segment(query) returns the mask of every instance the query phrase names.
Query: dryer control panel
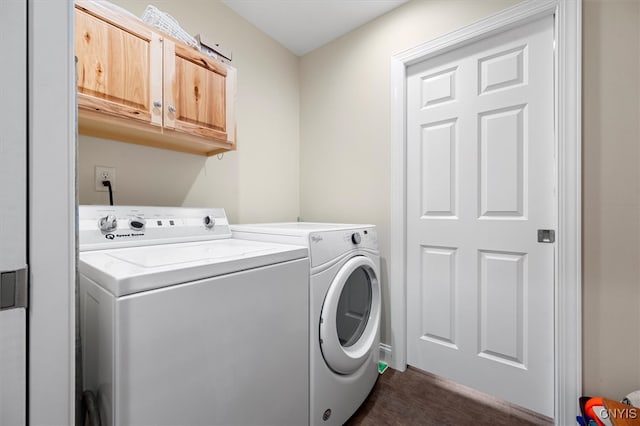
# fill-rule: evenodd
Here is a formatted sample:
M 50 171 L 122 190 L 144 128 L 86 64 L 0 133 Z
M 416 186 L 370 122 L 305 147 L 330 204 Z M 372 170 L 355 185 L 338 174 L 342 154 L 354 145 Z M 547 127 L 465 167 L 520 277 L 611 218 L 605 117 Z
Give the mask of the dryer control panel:
M 335 259 L 346 253 L 359 249 L 371 252 L 378 252 L 377 234 L 375 225 L 366 227 L 341 230 L 313 232 L 309 234 L 309 248 L 311 260 L 311 266 L 316 267 Z
M 80 251 L 96 250 L 100 249 L 162 244 L 180 242 L 231 238 L 231 233 L 224 209 L 220 208 L 145 207 L 131 206 L 97 206 L 81 205 L 79 209 L 79 241 Z

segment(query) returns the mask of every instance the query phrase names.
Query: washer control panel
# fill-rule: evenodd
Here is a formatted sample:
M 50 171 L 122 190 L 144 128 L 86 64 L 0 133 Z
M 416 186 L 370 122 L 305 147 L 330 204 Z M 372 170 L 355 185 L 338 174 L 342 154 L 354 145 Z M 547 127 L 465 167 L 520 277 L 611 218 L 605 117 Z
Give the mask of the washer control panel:
M 135 231 L 145 231 L 146 221 L 143 216 L 135 216 L 129 220 L 129 228 Z
M 79 206 L 79 242 L 81 251 L 110 248 L 136 246 L 187 241 L 231 238 L 231 233 L 224 209 L 218 208 L 200 209 L 196 208 L 162 207 L 110 206 L 84 206 Z
M 117 219 L 115 215 L 108 215 L 101 217 L 98 222 L 99 229 L 104 233 L 112 232 L 116 230 L 117 228 Z

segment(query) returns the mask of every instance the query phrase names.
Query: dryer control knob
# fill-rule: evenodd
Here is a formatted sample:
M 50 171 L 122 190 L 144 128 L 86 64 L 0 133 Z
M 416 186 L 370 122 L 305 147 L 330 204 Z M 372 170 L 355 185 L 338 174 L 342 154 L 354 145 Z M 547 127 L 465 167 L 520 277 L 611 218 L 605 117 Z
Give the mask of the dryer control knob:
M 100 230 L 104 233 L 108 233 L 113 231 L 116 230 L 117 226 L 117 220 L 115 215 L 106 215 L 108 216 L 101 217 L 99 220 L 98 225 Z
M 214 227 L 215 223 L 215 219 L 213 216 L 209 215 L 206 215 L 203 220 L 205 226 L 207 229 L 211 229 Z
M 361 237 L 360 233 L 356 232 L 351 235 L 351 240 L 353 243 L 354 244 L 360 244 L 361 242 Z

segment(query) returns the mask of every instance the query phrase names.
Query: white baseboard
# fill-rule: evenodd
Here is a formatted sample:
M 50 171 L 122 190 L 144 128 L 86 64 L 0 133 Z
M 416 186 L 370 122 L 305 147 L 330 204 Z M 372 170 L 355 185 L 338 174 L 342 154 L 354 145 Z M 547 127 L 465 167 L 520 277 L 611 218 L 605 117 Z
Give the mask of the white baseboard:
M 391 366 L 392 356 L 392 347 L 389 345 L 384 343 L 380 343 L 379 346 L 379 353 L 380 361 L 384 361 L 385 362 L 390 366 Z

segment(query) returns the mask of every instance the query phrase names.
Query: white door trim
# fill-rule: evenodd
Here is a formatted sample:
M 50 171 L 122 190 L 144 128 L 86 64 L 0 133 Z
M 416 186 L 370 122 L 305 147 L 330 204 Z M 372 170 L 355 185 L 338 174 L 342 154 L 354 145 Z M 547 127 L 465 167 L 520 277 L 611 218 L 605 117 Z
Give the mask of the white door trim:
M 75 425 L 75 387 L 76 381 L 75 358 L 76 343 L 75 339 L 76 221 L 76 149 L 74 40 L 73 2 L 28 0 L 29 104 L 29 266 L 30 271 L 28 416 L 30 425 Z
M 544 16 L 555 15 L 556 37 L 556 55 L 555 72 L 556 92 L 555 107 L 558 180 L 558 228 L 557 233 L 555 303 L 555 424 L 572 424 L 577 414 L 577 399 L 581 393 L 582 350 L 581 331 L 581 95 L 581 0 L 528 0 L 468 26 L 395 55 L 391 59 L 391 224 L 389 281 L 391 305 L 391 367 L 403 371 L 406 367 L 406 214 L 406 71 L 408 66 L 497 33 L 532 21 Z

